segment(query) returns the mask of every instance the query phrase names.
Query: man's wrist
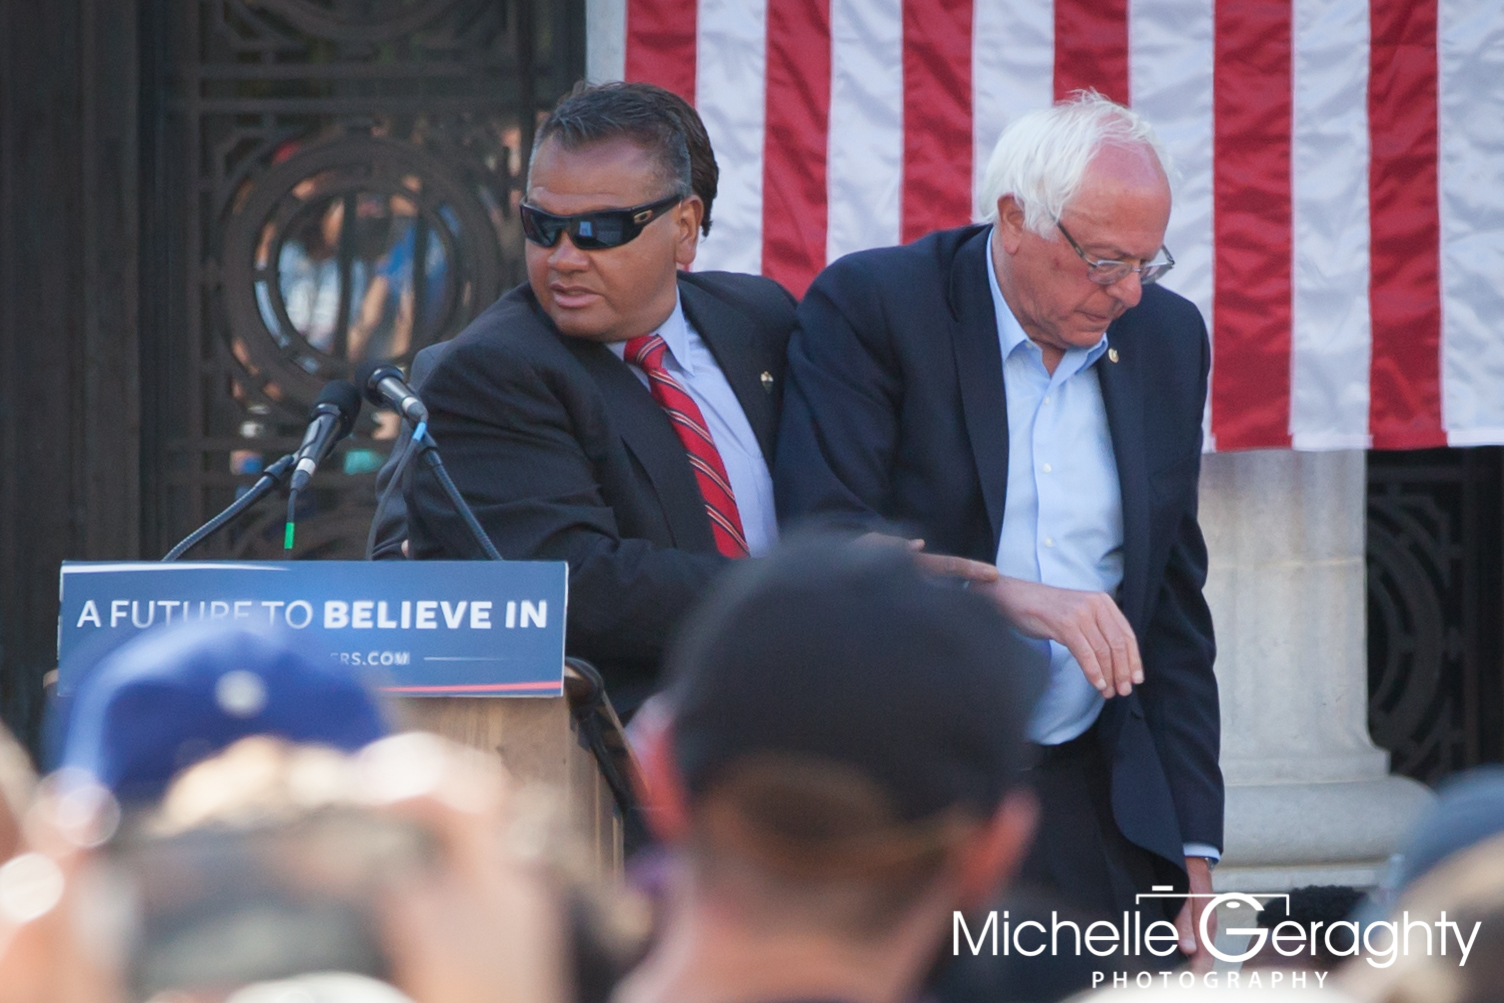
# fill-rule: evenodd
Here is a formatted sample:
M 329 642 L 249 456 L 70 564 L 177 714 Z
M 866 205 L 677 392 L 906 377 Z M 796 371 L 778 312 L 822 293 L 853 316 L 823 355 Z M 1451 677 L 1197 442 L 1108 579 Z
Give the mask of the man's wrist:
M 1209 869 L 1215 867 L 1220 859 L 1220 850 L 1212 844 L 1188 842 L 1183 845 L 1183 855 L 1187 858 L 1200 858 L 1205 860 Z

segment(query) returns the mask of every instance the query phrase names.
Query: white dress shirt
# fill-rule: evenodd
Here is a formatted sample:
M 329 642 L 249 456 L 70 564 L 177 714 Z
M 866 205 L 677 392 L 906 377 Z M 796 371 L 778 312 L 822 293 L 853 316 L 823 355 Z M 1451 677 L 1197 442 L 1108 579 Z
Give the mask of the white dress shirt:
M 687 319 L 678 300 L 673 312 L 655 332 L 667 344 L 664 367 L 686 390 L 700 410 L 725 467 L 730 482 L 750 554 L 759 555 L 776 543 L 778 537 L 771 474 L 753 429 L 712 352 Z M 626 342 L 615 342 L 607 346 L 620 358 L 624 358 Z M 645 386 L 651 386 L 647 376 L 638 366 L 628 365 Z
M 1045 368 L 1040 347 L 1029 339 L 1001 294 L 994 268 L 988 269 L 1002 357 L 1009 440 L 1007 496 L 997 558 L 1000 574 L 1062 588 L 1115 593 L 1123 578 L 1123 523 L 1120 484 L 1100 386 L 1093 364 L 1108 350 L 1106 337 L 1090 348 L 1068 350 L 1051 375 Z M 1028 736 L 1035 743 L 1050 745 L 1064 743 L 1084 733 L 1098 717 L 1105 700 L 1089 682 L 1076 660 L 1063 645 L 1050 641 L 1050 681 L 1029 723 Z
M 1068 350 L 1051 375 L 1045 368 L 1039 346 L 1030 340 L 1002 296 L 994 267 L 987 268 L 1002 353 L 1009 439 L 1009 466 L 1005 509 L 996 565 L 1002 575 L 1064 588 L 1116 593 L 1122 583 L 1124 534 L 1121 492 L 1113 446 L 1095 364 L 1108 349 L 1107 336 L 1091 348 Z M 1097 719 L 1106 701 L 1087 680 L 1077 661 L 1063 645 L 1050 640 L 1050 679 L 1028 725 L 1029 740 L 1046 745 L 1060 744 L 1083 734 Z M 1186 843 L 1185 856 L 1220 857 L 1215 846 Z

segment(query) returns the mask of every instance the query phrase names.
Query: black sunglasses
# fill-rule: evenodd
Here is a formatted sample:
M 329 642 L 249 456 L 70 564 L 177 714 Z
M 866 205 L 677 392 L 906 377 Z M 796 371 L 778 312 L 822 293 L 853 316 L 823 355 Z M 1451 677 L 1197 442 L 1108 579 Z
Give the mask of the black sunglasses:
M 684 200 L 682 195 L 673 195 L 655 202 L 628 208 L 602 210 L 571 215 L 555 215 L 525 203 L 519 207 L 525 237 L 530 242 L 543 247 L 554 247 L 563 233 L 567 232 L 575 246 L 581 250 L 609 249 L 621 246 L 635 239 L 649 223 Z

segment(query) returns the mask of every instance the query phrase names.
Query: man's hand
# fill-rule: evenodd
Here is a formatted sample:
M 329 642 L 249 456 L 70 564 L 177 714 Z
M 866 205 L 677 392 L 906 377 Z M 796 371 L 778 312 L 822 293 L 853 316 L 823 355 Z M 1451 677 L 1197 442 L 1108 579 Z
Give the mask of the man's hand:
M 900 546 L 912 551 L 921 568 L 931 574 L 965 579 L 973 589 L 990 595 L 1020 630 L 1028 636 L 1056 641 L 1066 647 L 1077 661 L 1089 682 L 1105 697 L 1129 694 L 1144 678 L 1136 637 L 1122 612 L 1106 593 L 1064 589 L 1001 576 L 994 565 L 960 557 L 923 552 L 924 540 L 903 538 L 872 532 L 857 539 L 859 543 L 881 546 Z
M 1104 697 L 1125 696 L 1145 680 L 1136 637 L 1124 614 L 1107 594 L 1066 589 L 1000 576 L 995 581 L 972 586 L 991 595 L 1019 629 L 1028 636 L 1056 641 L 1066 647 L 1080 665 L 1087 679 Z
M 1196 896 L 1210 896 L 1213 892 L 1210 865 L 1207 859 L 1202 857 L 1185 857 L 1190 889 L 1192 897 L 1188 897 L 1175 922 L 1179 938 L 1179 948 L 1190 962 L 1193 970 L 1199 972 L 1211 970 L 1213 959 L 1206 944 L 1200 941 L 1199 928 L 1203 912 L 1209 903 L 1209 898 Z M 1217 931 L 1217 922 L 1214 914 L 1208 921 L 1208 932 L 1214 939 Z

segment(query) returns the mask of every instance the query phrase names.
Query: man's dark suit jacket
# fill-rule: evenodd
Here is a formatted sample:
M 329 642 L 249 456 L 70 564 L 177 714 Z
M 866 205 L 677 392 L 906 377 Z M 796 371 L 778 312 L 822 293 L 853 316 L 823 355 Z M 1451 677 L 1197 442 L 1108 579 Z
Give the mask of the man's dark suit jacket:
M 456 484 L 505 559 L 566 560 L 570 568 L 566 650 L 599 666 L 617 703 L 629 707 L 650 692 L 666 642 L 677 622 L 729 561 L 718 553 L 695 474 L 667 416 L 632 370 L 602 343 L 560 335 L 525 284 L 505 295 L 458 336 L 423 383 L 420 395 L 431 412 L 430 431 Z M 771 466 L 780 412 L 787 341 L 794 325 L 794 299 L 773 281 L 740 273 L 681 273 L 679 293 L 686 317 L 716 357 Z M 426 467 L 412 478 L 407 495 L 410 547 L 415 558 L 473 558 L 479 553 Z
M 816 279 L 799 307 L 799 328 L 790 345 L 789 382 L 775 474 L 780 519 L 785 521 L 816 514 L 869 529 L 884 524 L 925 540 L 928 549 L 992 563 L 996 558 L 1007 490 L 1009 438 L 1001 353 L 988 277 L 990 227 L 975 226 L 936 233 L 907 246 L 857 253 L 834 262 Z M 1130 696 L 1107 701 L 1098 730 L 1112 772 L 1112 804 L 1119 826 L 1130 840 L 1183 868 L 1183 842 L 1222 845 L 1224 788 L 1218 763 L 1220 728 L 1212 623 L 1202 595 L 1208 560 L 1197 518 L 1201 431 L 1210 355 L 1205 325 L 1192 303 L 1158 286 L 1152 286 L 1107 332 L 1118 361 L 1106 355 L 1096 364 L 1118 468 L 1124 523 L 1124 577 L 1118 601 L 1139 640 L 1146 679 Z

